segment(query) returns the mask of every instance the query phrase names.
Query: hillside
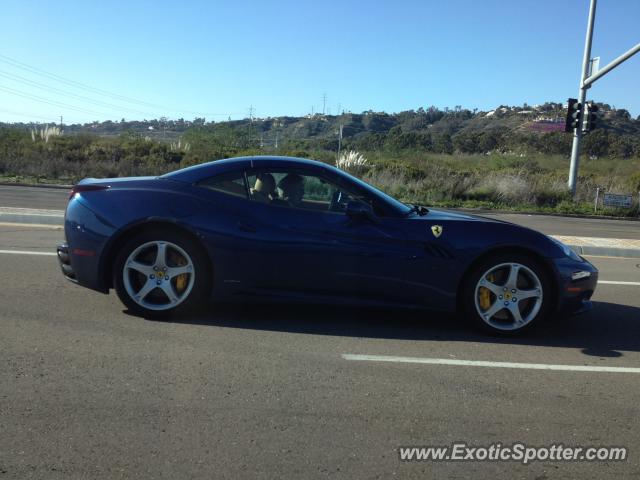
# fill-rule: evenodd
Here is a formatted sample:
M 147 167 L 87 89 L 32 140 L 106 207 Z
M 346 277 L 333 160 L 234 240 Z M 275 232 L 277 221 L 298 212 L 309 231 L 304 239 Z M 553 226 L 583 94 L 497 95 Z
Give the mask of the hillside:
M 338 131 L 343 126 L 343 147 L 364 151 L 387 149 L 396 150 L 416 149 L 436 153 L 485 153 L 493 151 L 535 151 L 539 153 L 567 154 L 571 136 L 563 133 L 565 112 L 564 104 L 549 102 L 542 105 L 502 106 L 487 112 L 458 108 L 440 110 L 434 107 L 390 114 L 383 112 L 344 113 L 336 116 L 319 114 L 296 117 L 289 116 L 210 122 L 200 117 L 192 121 L 162 119 L 114 122 L 110 121 L 68 125 L 63 126 L 64 134 L 88 134 L 103 137 L 118 137 L 124 135 L 135 135 L 165 143 L 174 143 L 181 139 L 192 147 L 208 135 L 231 150 L 238 148 L 325 150 L 334 151 L 338 149 Z M 598 104 L 600 110 L 599 129 L 588 135 L 585 141 L 585 152 L 591 156 L 640 157 L 640 117 L 633 119 L 626 110 L 614 108 L 606 104 Z M 33 124 L 0 124 L 0 127 L 31 129 Z
M 489 112 L 429 108 L 392 114 L 381 112 L 345 113 L 335 116 L 317 114 L 299 117 L 256 118 L 219 122 L 172 120 L 167 119 L 94 123 L 81 125 L 0 124 L 0 178 L 11 181 L 59 182 L 71 183 L 85 177 L 108 177 L 158 174 L 210 160 L 241 155 L 272 154 L 310 157 L 331 163 L 336 162 L 341 126 L 343 135 L 340 147 L 343 153 L 363 155 L 367 162 L 353 173 L 402 200 L 428 205 L 457 206 L 579 213 L 591 213 L 597 187 L 612 192 L 636 194 L 640 189 L 640 118 L 633 119 L 626 110 L 600 105 L 600 127 L 585 136 L 577 195 L 569 198 L 566 186 L 572 135 L 563 132 L 565 112 L 561 103 L 547 103 L 539 106 L 499 107 Z M 607 212 L 616 215 L 637 216 L 640 207 L 636 204 L 632 210 Z

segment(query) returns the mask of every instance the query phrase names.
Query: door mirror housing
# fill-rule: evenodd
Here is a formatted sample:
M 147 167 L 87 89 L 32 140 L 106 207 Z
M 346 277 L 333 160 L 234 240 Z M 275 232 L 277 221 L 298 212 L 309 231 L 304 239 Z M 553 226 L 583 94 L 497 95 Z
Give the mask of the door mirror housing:
M 366 220 L 374 222 L 377 222 L 378 220 L 375 214 L 371 205 L 361 201 L 356 201 L 352 200 L 347 203 L 345 211 L 346 215 L 353 220 L 361 221 Z

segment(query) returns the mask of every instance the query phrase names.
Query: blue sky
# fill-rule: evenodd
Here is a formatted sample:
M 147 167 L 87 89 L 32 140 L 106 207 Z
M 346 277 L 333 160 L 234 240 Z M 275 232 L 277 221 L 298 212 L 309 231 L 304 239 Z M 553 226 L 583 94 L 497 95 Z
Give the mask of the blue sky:
M 3 3 L 0 29 L 0 121 L 54 120 L 63 114 L 66 122 L 112 119 L 171 118 L 204 116 L 209 120 L 247 117 L 251 105 L 256 116 L 301 115 L 322 109 L 325 93 L 327 112 L 376 110 L 392 112 L 429 106 L 491 109 L 499 104 L 520 105 L 563 100 L 577 93 L 589 0 L 538 0 L 308 1 L 113 1 L 105 2 L 61 0 L 57 2 L 23 0 Z M 640 2 L 636 0 L 599 0 L 593 52 L 605 64 L 639 42 Z M 595 84 L 588 96 L 640 115 L 640 55 L 636 56 Z M 153 105 L 129 103 L 19 68 L 6 58 L 109 92 Z M 51 87 L 104 103 L 100 104 L 52 91 Z M 57 105 L 33 100 L 35 95 Z

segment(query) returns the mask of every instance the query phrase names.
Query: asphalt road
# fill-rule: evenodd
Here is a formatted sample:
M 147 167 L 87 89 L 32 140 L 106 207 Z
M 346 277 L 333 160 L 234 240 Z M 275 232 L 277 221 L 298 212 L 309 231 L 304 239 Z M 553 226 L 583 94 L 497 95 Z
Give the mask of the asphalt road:
M 609 238 L 640 239 L 640 221 L 631 221 L 608 219 L 598 219 L 563 217 L 544 215 L 510 214 L 482 214 L 486 216 L 508 221 L 536 229 L 546 234 Z M 4 186 L 0 184 L 0 207 L 14 207 L 42 209 L 64 210 L 68 197 L 68 190 L 37 187 Z
M 69 196 L 69 190 L 58 188 L 34 187 L 14 186 L 0 185 L 0 207 L 11 207 L 41 209 L 64 210 Z
M 554 324 L 523 339 L 501 339 L 477 334 L 455 319 L 426 312 L 340 308 L 249 305 L 212 306 L 208 313 L 172 321 L 150 321 L 127 314 L 115 295 L 101 295 L 64 281 L 53 256 L 0 253 L 3 275 L 0 320 L 0 478 L 446 478 L 473 479 L 638 478 L 640 474 L 640 404 L 640 373 L 585 372 L 349 361 L 342 355 L 353 354 L 564 365 L 640 367 L 640 285 L 601 284 L 595 295 L 595 311 Z M 400 462 L 397 447 L 408 445 L 445 445 L 457 440 L 476 445 L 520 442 L 538 446 L 550 444 L 627 446 L 630 450 L 627 462 L 543 462 L 525 466 L 517 463 L 475 462 Z M 31 227 L 0 227 L 0 250 L 49 252 L 63 231 Z M 603 280 L 640 282 L 640 267 L 636 260 L 593 258 Z

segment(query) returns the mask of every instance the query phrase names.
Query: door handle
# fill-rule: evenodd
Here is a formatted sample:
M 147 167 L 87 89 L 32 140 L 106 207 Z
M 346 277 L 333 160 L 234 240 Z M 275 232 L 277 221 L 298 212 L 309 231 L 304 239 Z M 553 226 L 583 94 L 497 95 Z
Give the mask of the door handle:
M 252 224 L 242 221 L 238 221 L 237 223 L 237 227 L 242 231 L 250 233 L 254 233 L 258 230 Z

